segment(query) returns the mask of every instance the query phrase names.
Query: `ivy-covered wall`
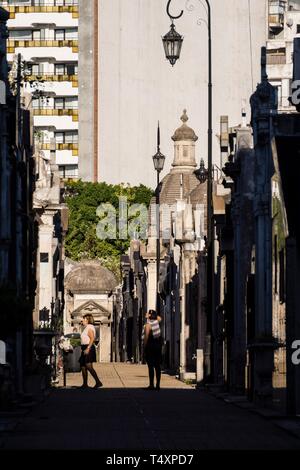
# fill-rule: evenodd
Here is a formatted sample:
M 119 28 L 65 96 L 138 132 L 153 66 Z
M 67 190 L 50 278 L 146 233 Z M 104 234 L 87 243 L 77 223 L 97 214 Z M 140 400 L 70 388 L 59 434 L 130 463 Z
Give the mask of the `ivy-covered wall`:
M 126 240 L 118 238 L 118 223 L 117 226 L 117 235 L 116 239 L 108 239 L 104 240 L 97 237 L 96 229 L 100 219 L 97 214 L 97 209 L 101 203 L 110 203 L 116 210 L 117 218 L 119 214 L 119 197 L 126 197 L 129 205 L 138 204 L 144 204 L 149 208 L 150 201 L 153 196 L 153 190 L 143 185 L 133 187 L 129 187 L 122 185 L 109 185 L 105 183 L 95 183 L 78 181 L 68 183 L 66 189 L 66 202 L 70 210 L 69 228 L 66 240 L 66 256 L 75 261 L 79 261 L 82 259 L 99 259 L 103 265 L 114 272 L 118 279 L 120 278 L 120 256 L 125 253 L 129 246 L 130 242 L 129 235 Z

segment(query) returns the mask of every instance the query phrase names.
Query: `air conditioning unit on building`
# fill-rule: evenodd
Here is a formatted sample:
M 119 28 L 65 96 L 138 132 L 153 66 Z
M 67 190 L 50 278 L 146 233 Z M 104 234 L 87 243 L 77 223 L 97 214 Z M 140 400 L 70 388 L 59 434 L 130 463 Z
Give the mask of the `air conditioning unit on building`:
M 270 0 L 269 5 L 269 29 L 270 33 L 276 35 L 280 33 L 284 28 L 284 16 L 286 8 L 286 4 L 287 4 L 286 0 Z

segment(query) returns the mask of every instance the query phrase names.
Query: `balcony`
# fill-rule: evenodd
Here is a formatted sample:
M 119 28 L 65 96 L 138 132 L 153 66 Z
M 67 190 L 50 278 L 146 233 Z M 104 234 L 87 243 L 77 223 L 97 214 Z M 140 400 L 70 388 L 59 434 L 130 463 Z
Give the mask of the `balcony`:
M 56 150 L 58 151 L 67 150 L 72 151 L 72 155 L 74 156 L 78 156 L 78 152 L 79 148 L 78 141 L 77 143 L 73 142 L 75 143 L 56 143 Z M 51 150 L 51 146 L 50 142 L 43 142 L 39 144 L 40 149 L 43 150 Z
M 42 81 L 47 82 L 72 82 L 72 87 L 77 88 L 78 88 L 78 74 L 71 75 L 67 74 L 58 74 L 54 72 L 46 72 L 44 73 L 35 74 L 33 73 L 25 78 L 29 81 L 36 81 L 38 82 L 42 80 Z
M 14 19 L 16 14 L 21 13 L 71 13 L 73 18 L 79 18 L 79 11 L 78 0 L 53 0 L 45 1 L 29 0 L 28 2 L 12 1 L 0 1 L 0 6 L 4 8 L 9 11 L 10 15 L 10 19 Z
M 33 108 L 33 115 L 36 116 L 68 116 L 72 117 L 72 121 L 77 122 L 78 122 L 78 106 L 76 109 L 76 107 L 65 109 L 55 109 L 47 107 L 40 107 L 38 108 Z
M 25 48 L 48 47 L 56 47 L 61 48 L 65 47 L 72 48 L 72 53 L 78 53 L 78 39 L 55 40 L 54 38 L 44 39 L 36 39 L 34 40 L 30 39 L 20 40 L 16 38 L 9 38 L 7 42 L 7 54 L 15 53 L 16 48 Z

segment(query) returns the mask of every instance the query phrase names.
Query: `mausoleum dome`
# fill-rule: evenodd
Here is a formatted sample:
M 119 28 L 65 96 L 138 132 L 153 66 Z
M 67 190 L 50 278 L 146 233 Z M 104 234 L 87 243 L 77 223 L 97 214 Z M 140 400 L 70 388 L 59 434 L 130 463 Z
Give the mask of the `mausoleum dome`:
M 87 292 L 109 292 L 115 289 L 118 283 L 113 273 L 108 269 L 102 266 L 100 262 L 95 260 L 88 260 L 77 264 L 65 278 L 65 288 L 72 292 L 77 292 L 82 291 Z

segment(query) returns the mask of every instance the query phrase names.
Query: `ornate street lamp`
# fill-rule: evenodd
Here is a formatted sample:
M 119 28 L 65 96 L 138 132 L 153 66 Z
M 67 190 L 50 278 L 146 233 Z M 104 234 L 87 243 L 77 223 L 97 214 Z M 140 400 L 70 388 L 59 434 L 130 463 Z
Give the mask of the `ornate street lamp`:
M 164 167 L 165 157 L 158 149 L 158 151 L 153 157 L 154 167 L 157 172 L 158 176 L 157 174 L 158 177 L 159 178 L 159 174 L 163 169 Z M 158 178 L 158 184 L 159 184 L 159 180 Z
M 207 176 L 208 186 L 207 190 L 208 194 L 207 210 L 208 226 L 207 234 L 208 248 L 214 239 L 212 217 L 213 219 L 213 208 L 212 193 L 213 187 L 212 176 L 213 172 L 212 163 L 212 136 L 213 132 L 212 127 L 212 49 L 211 26 L 211 8 L 209 0 L 205 0 L 207 7 L 207 22 L 206 22 L 208 30 L 208 178 Z M 171 0 L 168 0 L 166 9 L 169 17 L 172 21 L 171 31 L 163 38 L 163 42 L 167 59 L 174 65 L 179 57 L 183 40 L 182 36 L 176 32 L 172 20 L 181 18 L 184 12 L 183 9 L 179 15 L 175 16 L 170 13 L 170 8 Z M 174 31 L 173 39 L 168 41 L 168 37 L 172 37 L 172 31 Z
M 157 153 L 153 157 L 154 167 L 157 173 L 157 177 L 156 200 L 156 207 L 157 215 L 156 219 L 157 223 L 156 256 L 156 276 L 157 274 L 156 281 L 156 310 L 158 315 L 160 312 L 159 287 L 160 262 L 160 180 L 159 176 L 164 167 L 165 160 L 165 156 L 160 152 L 160 128 L 158 122 L 157 139 Z
M 172 19 L 171 29 L 170 30 L 162 39 L 165 52 L 166 58 L 170 62 L 173 67 L 178 59 L 179 59 L 183 41 L 183 37 L 176 31 L 175 26 Z
M 50 310 L 45 306 L 44 308 L 39 311 L 39 322 L 48 323 L 50 318 Z
M 201 184 L 203 184 L 208 178 L 208 171 L 205 167 L 203 158 L 202 160 L 201 158 L 200 164 L 200 168 L 194 172 L 195 176 L 196 176 L 200 183 Z
M 159 184 L 159 175 L 162 170 L 163 170 L 166 157 L 160 152 L 160 128 L 159 123 L 158 121 L 157 138 L 157 152 L 153 157 L 153 159 L 154 167 L 157 172 L 157 187 Z
M 207 178 L 207 251 L 208 255 L 207 272 L 207 284 L 208 294 L 207 292 L 209 314 L 212 322 L 212 336 L 216 338 L 215 311 L 215 290 L 214 267 L 214 239 L 215 237 L 213 219 L 213 176 L 212 153 L 212 137 L 213 133 L 212 126 L 212 39 L 211 16 L 211 8 L 209 0 L 205 0 L 207 8 L 207 20 L 201 20 L 206 23 L 208 32 L 208 166 L 206 178 Z M 180 44 L 178 38 L 173 40 L 174 44 L 173 48 L 174 56 L 170 53 L 170 58 L 175 64 L 179 56 L 182 44 L 183 38 L 176 32 L 182 39 Z M 170 8 L 171 0 L 168 0 L 166 9 L 168 15 L 171 20 L 182 18 L 184 11 L 182 10 L 179 15 L 175 16 L 170 13 Z M 204 179 L 204 163 L 198 173 L 200 178 Z M 164 37 L 163 40 L 164 47 L 166 52 L 172 51 L 171 46 L 166 47 Z M 213 363 L 214 371 L 217 370 L 217 365 Z M 165 55 L 169 58 L 167 54 Z

